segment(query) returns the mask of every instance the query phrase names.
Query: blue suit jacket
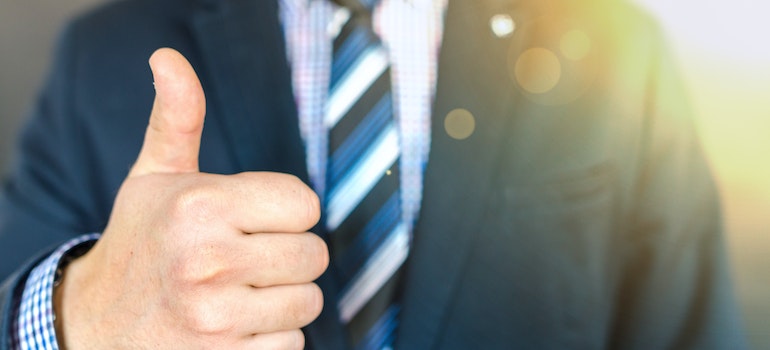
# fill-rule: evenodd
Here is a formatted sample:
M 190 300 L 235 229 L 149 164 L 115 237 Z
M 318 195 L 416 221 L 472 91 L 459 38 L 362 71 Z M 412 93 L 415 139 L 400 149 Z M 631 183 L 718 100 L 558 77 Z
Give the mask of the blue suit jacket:
M 425 176 L 424 200 L 407 269 L 398 349 L 526 348 L 584 349 L 742 348 L 744 344 L 729 281 L 716 194 L 675 73 L 652 22 L 621 3 L 482 0 L 450 0 L 446 16 L 446 29 L 441 53 L 430 159 Z M 154 94 L 146 58 L 158 47 L 172 46 L 187 56 L 198 72 L 208 97 L 207 120 L 202 143 L 201 170 L 226 174 L 254 170 L 284 171 L 307 178 L 276 0 L 139 0 L 116 2 L 75 20 L 63 35 L 50 77 L 23 134 L 17 163 L 0 199 L 0 277 L 10 275 L 0 293 L 2 347 L 6 347 L 11 324 L 10 303 L 33 263 L 53 246 L 78 234 L 103 230 L 116 192 L 139 150 Z M 519 54 L 533 47 L 550 49 L 560 60 L 558 85 L 546 93 L 531 93 L 519 87 L 515 67 Z M 344 337 L 333 307 L 327 307 L 319 319 L 306 329 L 309 345 L 318 349 L 343 349 Z M 473 114 L 476 128 L 468 139 L 455 140 L 443 128 L 446 114 L 459 107 Z M 587 57 L 571 61 L 561 49 L 563 34 L 580 28 L 591 40 Z M 511 15 L 518 26 L 513 36 L 498 38 L 489 30 L 489 19 L 500 12 Z M 319 281 L 331 306 L 337 288 L 326 276 Z M 523 72 L 539 72 L 536 64 Z

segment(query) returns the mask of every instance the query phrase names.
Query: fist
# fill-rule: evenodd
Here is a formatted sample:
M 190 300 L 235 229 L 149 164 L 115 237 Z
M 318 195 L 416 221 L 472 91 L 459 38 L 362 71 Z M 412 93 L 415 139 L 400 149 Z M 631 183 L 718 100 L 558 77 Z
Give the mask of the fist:
M 118 193 L 109 223 L 102 237 L 88 254 L 70 264 L 55 297 L 55 309 L 58 319 L 57 337 L 61 346 L 70 349 L 90 348 L 269 349 L 300 349 L 305 345 L 301 329 L 321 313 L 323 299 L 320 289 L 312 282 L 322 274 L 329 262 L 328 248 L 318 236 L 307 232 L 319 219 L 319 201 L 314 192 L 294 176 L 276 173 L 245 173 L 228 176 L 199 173 L 198 154 L 205 110 L 205 98 L 195 72 L 183 56 L 170 49 L 159 49 L 150 59 L 156 87 L 156 97 L 140 156 Z

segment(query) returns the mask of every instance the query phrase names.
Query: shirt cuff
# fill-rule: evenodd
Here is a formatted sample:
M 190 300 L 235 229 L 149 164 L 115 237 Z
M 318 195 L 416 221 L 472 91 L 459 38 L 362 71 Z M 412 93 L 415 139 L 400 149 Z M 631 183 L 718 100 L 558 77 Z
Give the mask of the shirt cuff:
M 26 281 L 16 312 L 13 335 L 13 343 L 16 349 L 45 349 L 58 350 L 58 345 L 56 337 L 54 324 L 55 316 L 53 308 L 53 291 L 57 277 L 57 271 L 61 262 L 72 255 L 75 249 L 83 244 L 96 242 L 101 234 L 88 234 L 72 239 L 56 249 L 54 253 L 37 265 L 31 272 Z

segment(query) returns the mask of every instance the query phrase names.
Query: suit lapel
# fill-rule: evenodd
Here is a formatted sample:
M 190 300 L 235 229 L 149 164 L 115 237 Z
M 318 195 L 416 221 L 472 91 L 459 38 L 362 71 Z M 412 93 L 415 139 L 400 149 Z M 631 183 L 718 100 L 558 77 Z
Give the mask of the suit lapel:
M 192 19 L 192 29 L 200 50 L 207 75 L 200 77 L 206 85 L 210 116 L 219 116 L 234 155 L 241 171 L 268 170 L 292 173 L 307 179 L 303 145 L 299 133 L 296 108 L 294 103 L 289 69 L 285 54 L 285 45 L 278 16 L 278 7 L 276 0 L 266 1 L 234 0 L 230 1 L 201 1 L 202 5 L 195 9 Z
M 209 75 L 201 78 L 208 87 L 208 114 L 219 116 L 229 142 L 240 171 L 265 170 L 295 174 L 308 183 L 304 147 L 299 132 L 297 113 L 291 86 L 291 77 L 285 53 L 285 42 L 278 16 L 278 4 L 276 0 L 262 1 L 241 0 L 221 1 L 201 1 L 201 6 L 196 8 L 191 26 L 203 57 L 203 62 Z M 343 330 L 339 323 L 336 308 L 336 287 L 328 272 L 316 282 L 324 291 L 326 307 L 320 317 L 305 329 L 308 343 L 315 349 L 341 349 L 346 347 Z
M 507 53 L 511 41 L 493 36 L 488 23 L 493 14 L 507 11 L 502 1 L 457 0 L 449 2 L 445 18 L 445 31 L 439 64 L 438 83 L 432 128 L 432 142 L 429 163 L 425 175 L 424 198 L 409 260 L 403 302 L 403 310 L 396 349 L 430 349 L 440 346 L 436 341 L 440 337 L 451 307 L 453 291 L 457 286 L 477 231 L 482 225 L 488 201 L 495 186 L 496 163 L 501 152 L 499 145 L 510 116 L 513 94 L 505 69 Z M 445 118 L 452 110 L 463 109 L 473 114 L 476 129 L 471 136 L 463 140 L 452 139 L 445 130 Z

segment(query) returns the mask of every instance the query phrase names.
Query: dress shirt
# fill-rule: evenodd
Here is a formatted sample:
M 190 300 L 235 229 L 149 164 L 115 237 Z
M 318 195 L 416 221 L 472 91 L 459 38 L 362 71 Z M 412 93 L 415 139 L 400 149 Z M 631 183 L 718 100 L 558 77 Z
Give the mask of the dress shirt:
M 394 116 L 398 126 L 401 153 L 400 168 L 401 197 L 403 221 L 410 229 L 418 214 L 422 197 L 423 171 L 427 163 L 430 144 L 431 109 L 436 83 L 438 55 L 443 34 L 443 18 L 447 0 L 380 0 L 372 15 L 374 32 L 380 37 L 387 52 L 391 70 L 394 101 Z M 325 120 L 326 110 L 335 107 L 332 101 L 327 101 L 332 57 L 332 42 L 348 15 L 345 10 L 327 0 L 282 0 L 280 13 L 286 36 L 287 55 L 291 65 L 295 98 L 298 108 L 301 133 L 306 145 L 307 165 L 312 185 L 320 197 L 324 199 L 328 146 L 328 130 L 333 121 Z
M 98 239 L 99 234 L 90 234 L 78 237 L 67 242 L 56 250 L 32 270 L 26 282 L 16 314 L 15 333 L 11 337 L 15 348 L 24 350 L 35 349 L 55 350 L 59 348 L 56 339 L 54 322 L 55 318 L 53 307 L 53 293 L 57 271 L 62 258 L 80 244 Z

